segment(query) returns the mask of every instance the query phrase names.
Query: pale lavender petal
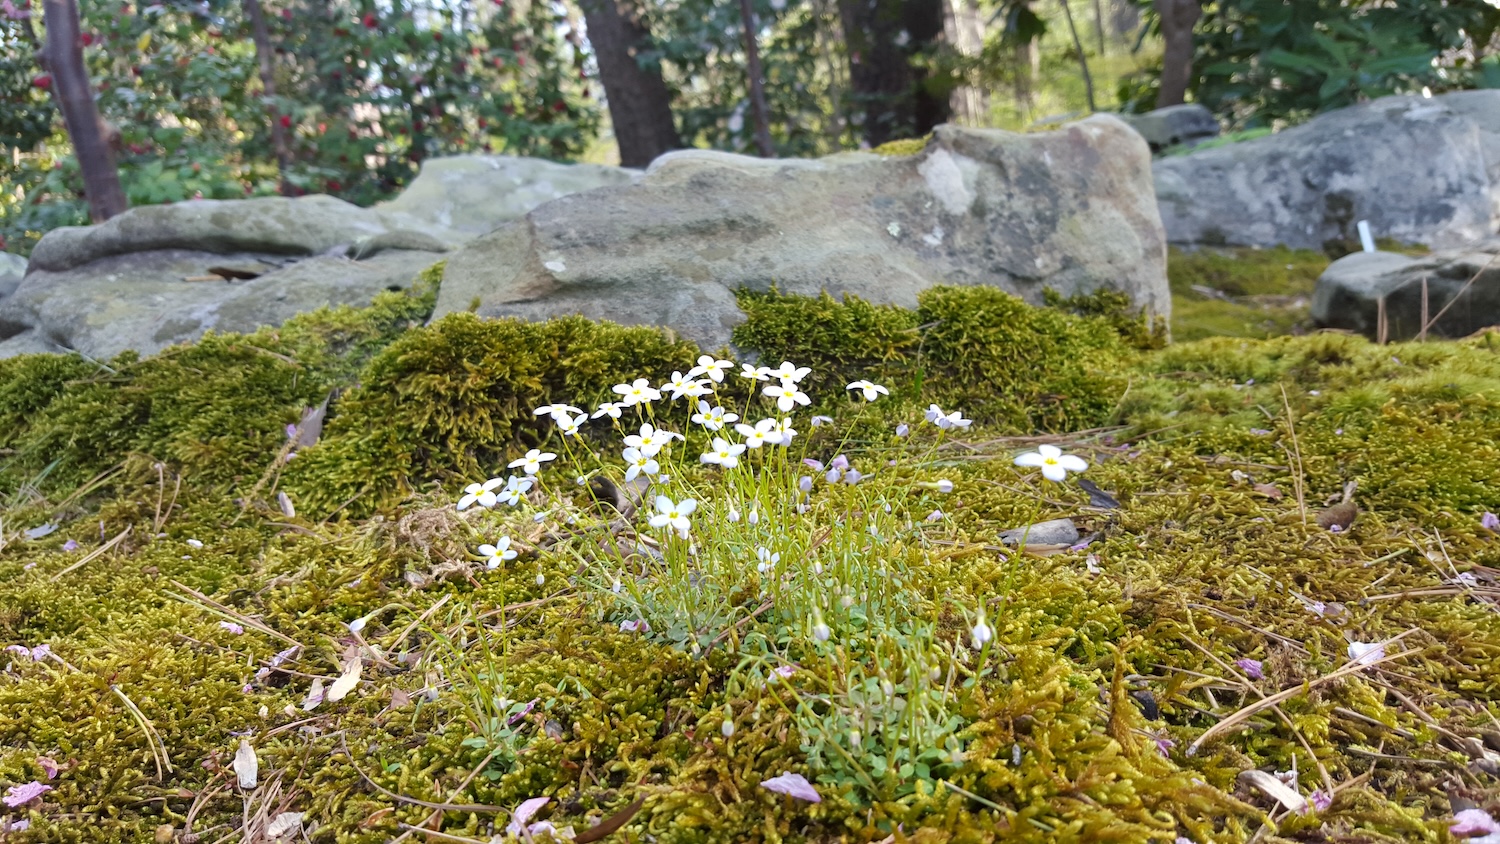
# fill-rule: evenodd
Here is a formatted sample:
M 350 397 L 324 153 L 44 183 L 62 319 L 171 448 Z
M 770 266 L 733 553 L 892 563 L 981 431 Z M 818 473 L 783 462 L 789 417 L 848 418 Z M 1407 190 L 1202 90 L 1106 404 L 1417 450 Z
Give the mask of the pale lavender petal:
M 1235 663 L 1251 680 L 1259 680 L 1263 679 L 1263 664 L 1258 660 L 1247 658 L 1236 659 Z
M 29 783 L 13 786 L 8 789 L 3 799 L 4 804 L 12 808 L 17 808 L 38 798 L 43 794 L 52 790 L 52 786 L 34 781 Z
M 522 802 L 513 813 L 512 818 L 506 829 L 508 834 L 519 835 L 537 811 L 550 802 L 550 797 L 545 797 L 530 798 Z
M 1485 512 L 1481 518 L 1481 526 L 1491 531 L 1500 532 L 1500 517 L 1492 512 Z
M 761 782 L 760 786 L 771 791 L 814 803 L 821 803 L 821 797 L 814 788 L 802 775 L 785 772 L 780 776 Z
M 1454 821 L 1450 828 L 1450 834 L 1458 836 L 1472 837 L 1482 835 L 1486 836 L 1500 834 L 1500 824 L 1485 810 L 1474 808 L 1458 812 L 1454 817 Z
M 57 762 L 51 758 L 46 756 L 39 756 L 36 760 L 37 764 L 41 767 L 47 779 L 52 779 L 56 777 L 59 770 L 59 766 Z

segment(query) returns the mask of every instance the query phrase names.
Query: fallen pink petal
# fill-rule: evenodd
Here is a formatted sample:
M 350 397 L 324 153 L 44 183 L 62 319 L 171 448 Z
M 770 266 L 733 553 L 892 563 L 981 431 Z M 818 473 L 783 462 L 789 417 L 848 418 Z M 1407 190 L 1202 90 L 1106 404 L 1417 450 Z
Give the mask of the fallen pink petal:
M 522 802 L 514 811 L 510 822 L 506 828 L 507 833 L 513 835 L 520 835 L 534 815 L 550 801 L 550 797 L 543 796 L 529 799 Z
M 47 779 L 54 779 L 57 775 L 59 771 L 59 766 L 57 762 L 48 756 L 39 756 L 36 760 L 37 764 L 41 767 Z
M 1480 836 L 1500 835 L 1500 824 L 1485 810 L 1475 808 L 1461 811 L 1455 814 L 1454 820 L 1449 829 L 1450 834 L 1469 838 Z
M 816 803 L 821 802 L 821 797 L 811 784 L 800 774 L 785 772 L 779 776 L 761 782 L 760 786 L 768 790 L 809 802 Z
M 4 804 L 12 808 L 16 808 L 31 802 L 47 792 L 53 790 L 52 786 L 34 781 L 29 783 L 13 786 L 8 789 L 3 799 Z

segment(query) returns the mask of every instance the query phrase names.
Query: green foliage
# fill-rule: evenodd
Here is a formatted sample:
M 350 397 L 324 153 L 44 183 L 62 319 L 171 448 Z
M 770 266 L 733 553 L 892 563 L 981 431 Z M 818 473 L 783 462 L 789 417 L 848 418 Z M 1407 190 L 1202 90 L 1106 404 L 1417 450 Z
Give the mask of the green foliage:
M 409 181 L 422 161 L 430 156 L 484 151 L 572 160 L 579 156 L 597 128 L 598 114 L 577 32 L 566 27 L 567 17 L 545 3 L 474 3 L 463 0 L 433 0 L 378 13 L 368 2 L 264 2 L 277 95 L 264 96 L 253 40 L 242 4 L 217 0 L 201 5 L 169 3 L 81 4 L 85 61 L 97 82 L 100 113 L 119 133 L 117 158 L 127 196 L 132 205 L 276 194 L 285 180 L 290 193 L 326 192 L 364 205 L 386 197 Z M 0 166 L 0 236 L 11 250 L 26 252 L 46 229 L 87 221 L 81 179 L 60 120 L 42 87 L 31 36 L 46 38 L 39 13 L 27 18 L 0 14 L 0 136 L 7 151 Z M 287 172 L 280 172 L 272 137 L 273 124 L 284 131 L 290 160 Z
M 1477 57 L 1482 59 L 1500 29 L 1500 9 L 1484 0 L 1455 0 L 1443 3 L 1409 0 L 1391 2 L 1324 0 L 1290 3 L 1279 0 L 1228 0 L 1207 6 L 1196 30 L 1192 95 L 1236 128 L 1273 127 L 1388 94 L 1420 92 L 1424 87 L 1436 92 L 1475 87 L 1485 79 Z M 1135 103 L 1137 111 L 1149 103 Z

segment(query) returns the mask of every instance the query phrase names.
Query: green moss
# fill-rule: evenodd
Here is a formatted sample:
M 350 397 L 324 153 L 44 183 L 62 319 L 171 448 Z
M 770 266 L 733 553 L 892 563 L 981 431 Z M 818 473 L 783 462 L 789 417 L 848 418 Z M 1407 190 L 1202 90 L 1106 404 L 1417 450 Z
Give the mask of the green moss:
M 881 381 L 912 402 L 962 408 L 974 418 L 1015 431 L 1048 430 L 1089 427 L 1106 421 L 1124 384 L 1114 377 L 1131 352 L 1127 344 L 1149 336 L 1138 319 L 1118 315 L 1114 298 L 1073 302 L 1083 316 L 1055 308 L 1032 308 L 1014 296 L 990 287 L 941 287 L 922 292 L 916 312 L 889 306 L 875 306 L 850 295 L 838 303 L 826 294 L 818 298 L 740 291 L 738 300 L 748 319 L 734 331 L 734 343 L 770 361 L 791 360 L 813 368 L 812 386 L 824 394 L 838 395 L 844 384 L 866 377 Z
M 518 448 L 536 446 L 546 437 L 550 422 L 533 415 L 533 408 L 554 402 L 595 403 L 610 399 L 612 385 L 644 376 L 659 380 L 662 373 L 690 369 L 698 351 L 689 343 L 668 340 L 659 330 L 596 324 L 575 316 L 536 324 L 512 320 L 486 321 L 465 312 L 446 316 L 429 327 L 412 330 L 375 357 L 360 375 L 360 386 L 345 395 L 317 447 L 303 451 L 288 471 L 286 485 L 310 512 L 326 514 L 348 507 L 355 515 L 387 507 L 411 494 L 414 482 L 438 479 L 460 484 L 493 476 Z
M 1289 333 L 1307 324 L 1310 299 L 1318 277 L 1330 262 L 1323 253 L 1279 247 L 1270 249 L 1201 250 L 1189 253 L 1173 248 L 1168 256 L 1168 277 L 1173 297 L 1172 336 L 1180 342 L 1216 336 L 1261 338 Z
M 353 374 L 374 351 L 423 320 L 434 303 L 441 265 L 426 273 L 408 293 L 381 293 L 370 307 L 324 309 L 295 317 L 277 329 L 263 329 L 251 335 L 209 334 L 195 344 L 173 348 L 144 360 L 129 351 L 102 365 L 69 356 L 38 355 L 0 362 L 0 420 L 8 422 L 0 439 L 13 452 L 0 467 L 0 489 L 13 490 L 45 470 L 51 488 L 71 488 L 134 457 L 187 470 L 201 483 L 222 483 L 259 477 L 285 442 L 284 426 L 299 421 L 305 407 L 317 406 L 332 387 Z
M 905 139 L 900 139 L 889 141 L 871 150 L 876 154 L 888 156 L 908 156 L 917 154 L 924 150 L 931 137 L 930 135 L 921 138 Z
M 856 301 L 746 295 L 746 334 L 767 358 L 823 367 L 816 396 L 838 407 L 844 379 L 881 375 L 897 390 L 881 423 L 908 418 L 919 460 L 888 466 L 885 439 L 834 443 L 874 470 L 859 488 L 817 486 L 807 524 L 774 528 L 778 540 L 840 526 L 865 535 L 855 492 L 949 515 L 895 556 L 881 540 L 858 546 L 899 572 L 903 606 L 963 668 L 951 681 L 964 758 L 937 777 L 896 773 L 873 789 L 839 774 L 828 747 L 800 735 L 806 707 L 824 717 L 843 704 L 823 683 L 864 647 L 852 633 L 800 657 L 793 681 L 775 686 L 745 679 L 781 608 L 744 622 L 732 642 L 696 657 L 662 636 L 621 633 L 610 599 L 584 582 L 600 545 L 515 511 L 458 512 L 427 484 L 487 476 L 522 448 L 555 441 L 530 410 L 548 401 L 598 402 L 615 382 L 688 367 L 699 351 L 656 332 L 568 319 L 535 325 L 456 314 L 422 328 L 423 297 L 383 299 L 372 312 L 333 311 L 248 337 L 215 336 L 152 358 L 89 363 L 45 355 L 0 362 L 0 412 L 19 422 L 2 476 L 15 486 L 57 460 L 55 472 L 0 514 L 0 645 L 48 643 L 62 662 L 10 658 L 0 677 L 0 786 L 43 778 L 39 755 L 62 763 L 53 791 L 23 810 L 33 826 L 16 841 L 151 841 L 160 825 L 207 836 L 238 835 L 247 807 L 307 812 L 313 842 L 386 842 L 433 812 L 372 787 L 426 802 L 507 808 L 544 794 L 552 821 L 582 830 L 643 799 L 621 840 L 706 841 L 1151 841 L 1280 842 L 1324 837 L 1377 842 L 1441 841 L 1458 768 L 1465 799 L 1500 810 L 1500 784 L 1451 737 L 1484 737 L 1500 714 L 1500 628 L 1489 591 L 1500 542 L 1478 519 L 1500 505 L 1500 333 L 1443 343 L 1379 346 L 1349 335 L 1213 339 L 1160 347 L 1139 322 L 1075 301 L 1080 314 L 1031 308 L 991 290 L 934 290 L 911 312 Z M 1057 430 L 1122 507 L 1100 511 L 1074 484 L 1042 485 L 1010 464 L 1017 443 L 994 435 Z M 1303 793 L 1322 786 L 1319 763 L 1342 788 L 1331 810 L 1267 822 L 1267 802 L 1236 785 L 1243 769 L 1298 770 Z M 319 445 L 302 450 L 271 483 L 291 493 L 297 517 L 249 499 L 284 445 L 282 425 L 341 385 Z M 1042 514 L 1073 517 L 1093 540 L 1086 549 L 1033 557 L 998 553 L 994 533 Z M 303 710 L 312 677 L 332 679 L 361 642 L 375 646 L 350 697 Z M 1404 635 L 1396 663 L 1323 684 L 1355 642 Z M 934 399 L 986 421 L 931 452 L 919 411 Z M 504 830 L 506 811 L 443 810 L 440 831 L 482 841 Z M 1320 530 L 1310 517 L 1353 480 L 1361 516 L 1341 534 Z M 985 604 L 995 637 L 985 676 L 973 679 L 966 610 Z M 1185 752 L 1208 728 L 1279 689 L 1297 690 L 1282 706 Z M 467 564 L 468 548 L 511 535 L 525 553 L 497 572 Z M 807 774 L 825 800 L 795 804 L 758 786 L 784 770 Z M 261 788 L 241 795 L 228 766 L 243 735 L 260 757 Z M 108 485 L 62 508 L 80 477 L 124 463 Z M 1254 694 L 1232 675 L 1239 657 L 1264 662 Z M 502 691 L 508 705 L 535 704 L 513 724 L 492 714 Z M 58 532 L 29 541 L 16 528 L 55 518 Z M 120 545 L 79 566 L 85 553 L 130 527 Z M 246 625 L 239 635 L 220 625 L 217 603 Z M 441 676 L 418 661 L 450 648 Z M 888 678 L 899 687 L 921 674 L 898 664 Z M 949 495 L 913 484 L 950 478 Z M 717 529 L 706 508 L 694 530 Z M 294 640 L 291 661 L 268 666 Z

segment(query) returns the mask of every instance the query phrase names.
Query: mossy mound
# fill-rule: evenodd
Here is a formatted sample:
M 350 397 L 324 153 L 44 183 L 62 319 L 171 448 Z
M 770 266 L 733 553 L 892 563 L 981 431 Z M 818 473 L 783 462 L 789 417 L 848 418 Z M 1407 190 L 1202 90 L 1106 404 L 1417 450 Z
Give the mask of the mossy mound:
M 0 785 L 43 782 L 54 789 L 0 817 L 14 841 L 263 841 L 270 822 L 296 811 L 309 841 L 501 839 L 521 800 L 551 797 L 539 816 L 586 837 L 602 821 L 628 841 L 1441 841 L 1458 800 L 1499 811 L 1500 537 L 1481 518 L 1500 506 L 1500 336 L 1382 347 L 1342 334 L 1161 344 L 1148 325 L 1098 301 L 1037 310 L 988 290 L 933 290 L 916 312 L 824 299 L 748 296 L 741 346 L 811 367 L 799 438 L 785 456 L 745 455 L 754 475 L 683 464 L 672 482 L 713 490 L 693 519 L 698 562 L 673 573 L 678 545 L 599 506 L 571 478 L 619 462 L 616 437 L 598 433 L 565 442 L 531 408 L 562 400 L 591 409 L 618 382 L 690 368 L 701 351 L 654 331 L 568 320 L 532 325 L 455 315 L 421 328 L 430 297 L 387 296 L 371 310 L 317 313 L 255 336 L 217 336 L 143 360 L 88 361 L 40 356 L 0 362 L 0 489 L 7 497 L 0 543 L 0 644 L 13 646 L 0 681 Z M 453 510 L 458 490 L 536 446 L 561 453 L 529 509 Z M 810 478 L 809 494 L 763 501 L 763 523 L 724 514 L 752 477 L 796 485 L 804 457 L 827 463 L 840 451 L 867 472 L 859 486 Z M 1049 485 L 1011 465 L 1015 451 L 1052 441 L 1090 459 L 1088 478 L 1119 500 L 1117 509 L 1072 484 Z M 755 577 L 757 545 L 776 545 L 793 574 L 813 560 L 866 591 L 833 602 Z M 1038 518 L 1072 517 L 1090 538 L 1085 547 L 1004 551 L 995 532 Z M 1332 792 L 1327 807 L 1290 813 L 1240 784 L 1241 772 L 1295 770 L 1298 793 Z M 823 801 L 801 803 L 759 785 L 785 771 L 805 775 Z M 1353 480 L 1358 517 L 1333 533 L 1317 517 Z M 942 433 L 922 420 L 929 401 L 974 418 L 971 431 Z M 492 571 L 473 559 L 474 547 L 505 534 L 521 553 Z M 316 445 L 287 430 L 337 389 Z M 257 787 L 240 788 L 234 760 L 243 738 L 259 760 Z M 718 399 L 745 409 L 761 385 L 729 375 Z M 866 376 L 893 393 L 868 407 L 843 388 Z M 1350 644 L 1379 642 L 1390 661 L 1351 668 Z M 327 698 L 352 663 L 362 671 L 348 696 L 313 704 L 314 680 Z M 970 636 L 982 607 L 992 639 L 976 652 Z M 720 570 L 745 576 L 709 602 Z M 721 621 L 688 621 L 679 604 Z

